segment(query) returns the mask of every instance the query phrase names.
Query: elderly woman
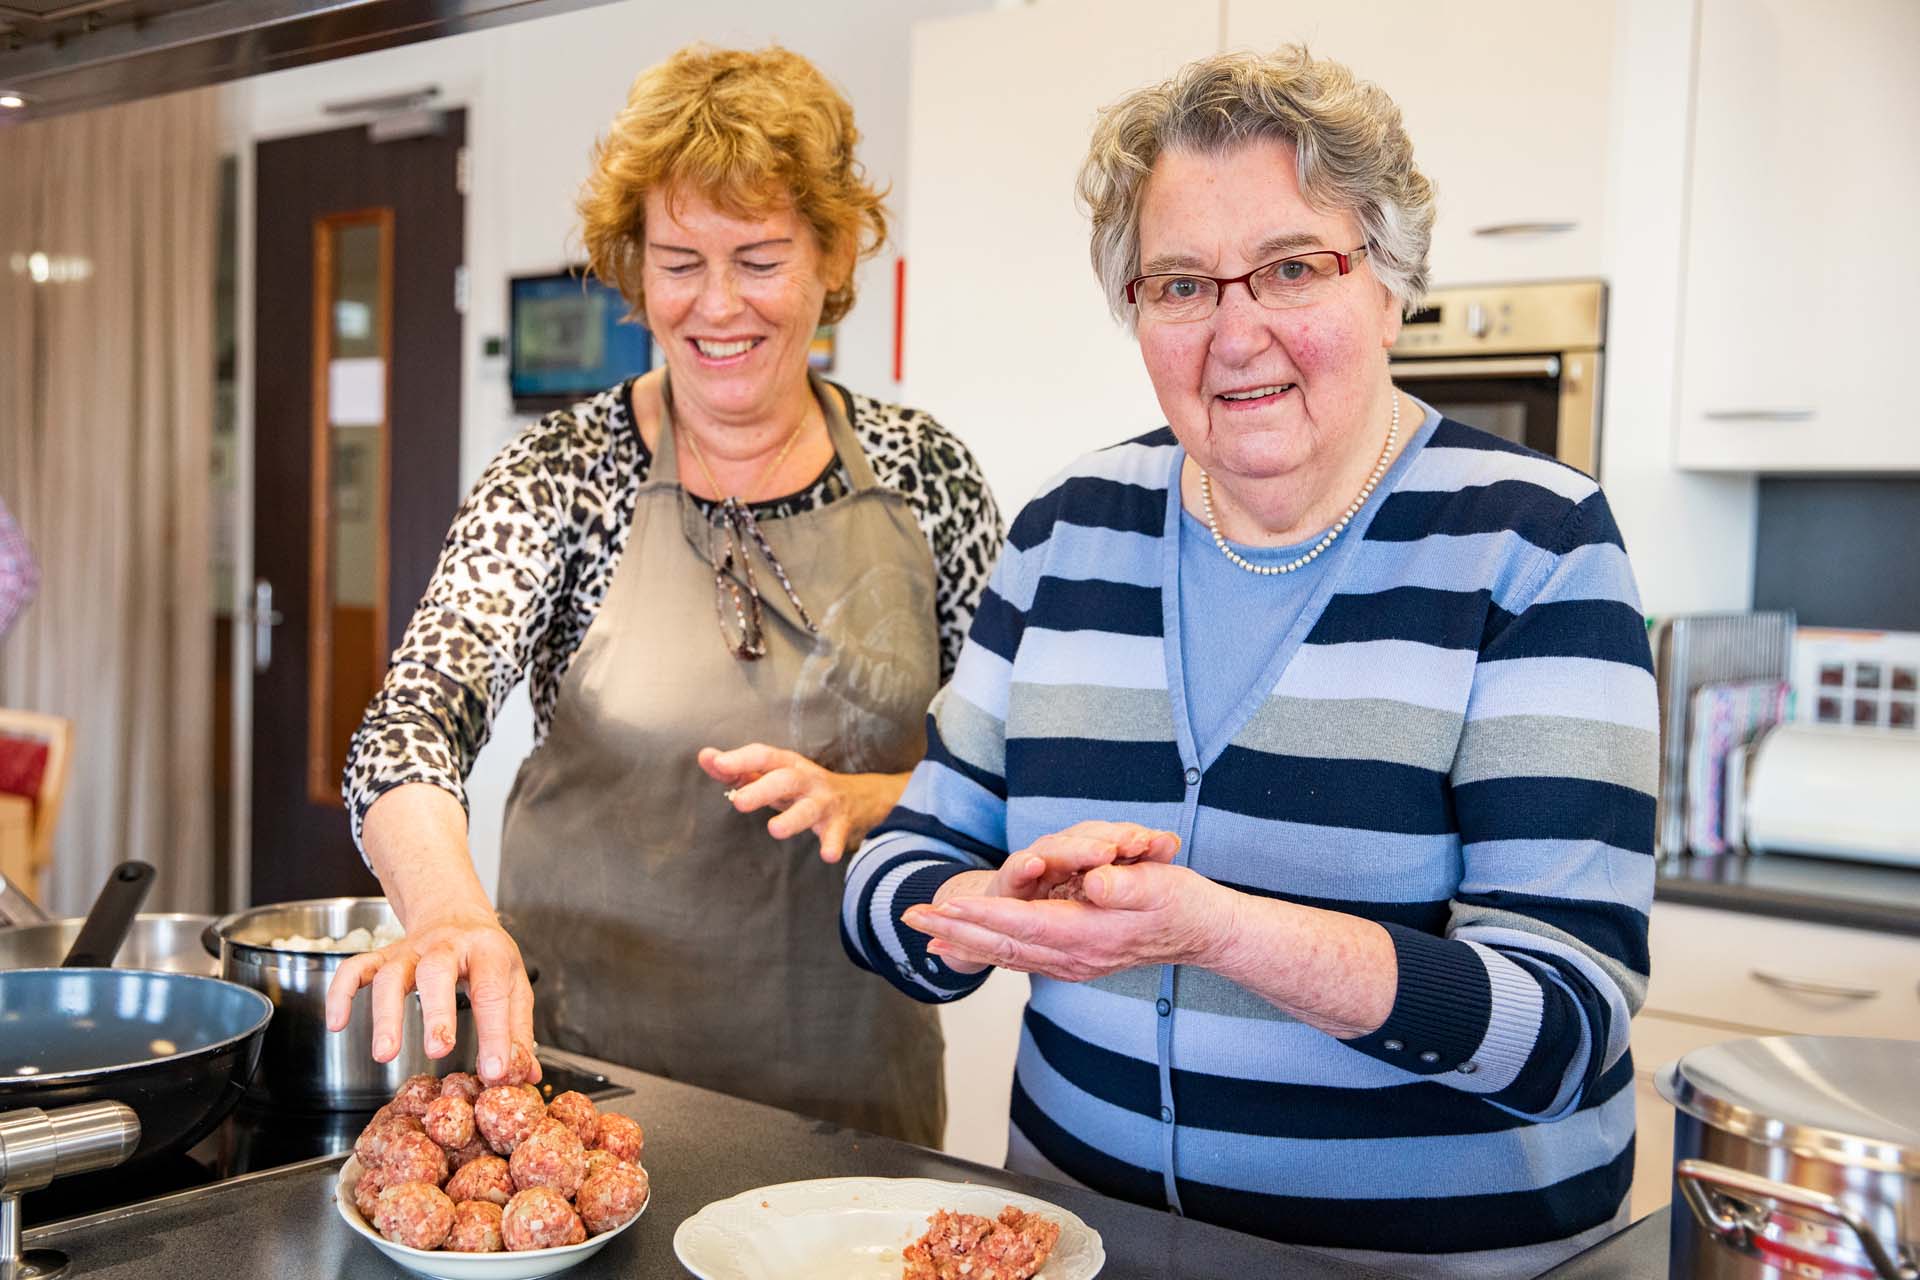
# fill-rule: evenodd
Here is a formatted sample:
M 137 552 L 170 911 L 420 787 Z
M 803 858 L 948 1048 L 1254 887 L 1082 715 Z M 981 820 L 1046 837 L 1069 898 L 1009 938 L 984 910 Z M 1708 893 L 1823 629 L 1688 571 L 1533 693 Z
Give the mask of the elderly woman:
M 892 808 L 925 746 L 925 708 L 956 659 L 1002 531 L 975 460 L 934 420 L 810 377 L 806 354 L 817 327 L 848 313 L 855 261 L 885 239 L 882 203 L 853 157 L 857 135 L 848 104 L 806 59 L 779 49 L 753 53 L 691 48 L 642 75 L 600 147 L 579 203 L 593 271 L 622 289 L 659 343 L 665 366 L 530 425 L 490 464 L 455 520 L 436 574 L 355 740 L 344 789 L 359 840 L 409 932 L 403 942 L 344 964 L 329 996 L 330 1023 L 344 1026 L 355 989 L 373 984 L 376 1059 L 396 1052 L 403 993 L 418 984 L 430 1054 L 452 1048 L 456 980 L 472 992 L 481 1076 L 491 1081 L 530 1073 L 535 1010 L 519 947 L 540 961 L 540 1040 L 739 1095 L 930 1144 L 942 1134 L 941 1042 L 934 1013 L 863 979 L 843 963 L 835 929 L 841 876 L 831 864 Z M 499 894 L 515 933 L 502 932 L 466 849 L 461 783 L 509 690 L 527 677 L 537 736 L 506 809 Z
M 1531 1275 L 1613 1229 L 1630 1182 L 1634 1113 L 1627 1027 L 1646 985 L 1656 747 L 1654 683 L 1633 580 L 1605 499 L 1588 476 L 1440 416 L 1393 387 L 1386 352 L 1423 289 L 1434 202 L 1393 103 L 1339 65 L 1292 51 L 1207 58 L 1103 114 L 1080 183 L 1093 217 L 1093 263 L 1114 309 L 1134 330 L 1168 427 L 1081 459 L 1018 516 L 903 802 L 850 865 L 841 925 L 850 953 L 901 990 L 932 1003 L 967 995 L 991 964 L 1033 974 L 1012 1094 L 1011 1164 L 1254 1233 L 1340 1251 L 1405 1274 Z

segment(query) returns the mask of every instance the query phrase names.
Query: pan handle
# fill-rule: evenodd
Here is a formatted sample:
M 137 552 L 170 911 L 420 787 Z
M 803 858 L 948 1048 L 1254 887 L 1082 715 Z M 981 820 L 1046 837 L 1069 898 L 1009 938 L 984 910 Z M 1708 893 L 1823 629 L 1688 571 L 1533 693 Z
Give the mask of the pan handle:
M 1739 1252 L 1751 1253 L 1753 1238 L 1764 1228 L 1769 1213 L 1751 1200 L 1769 1200 L 1821 1216 L 1851 1229 L 1881 1280 L 1917 1280 L 1920 1270 L 1906 1265 L 1885 1247 L 1863 1215 L 1831 1196 L 1704 1160 L 1684 1159 L 1676 1165 L 1676 1180 L 1690 1210 L 1705 1230 Z
M 62 963 L 63 967 L 110 967 L 152 885 L 156 872 L 149 863 L 129 860 L 114 869 L 84 922 L 79 934 Z

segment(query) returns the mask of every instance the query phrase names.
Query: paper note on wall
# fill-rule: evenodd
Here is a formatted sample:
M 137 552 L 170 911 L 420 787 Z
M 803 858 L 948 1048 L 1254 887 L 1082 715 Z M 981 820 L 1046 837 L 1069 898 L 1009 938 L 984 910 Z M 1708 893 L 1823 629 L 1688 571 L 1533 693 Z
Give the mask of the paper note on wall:
M 383 359 L 376 357 L 334 359 L 329 367 L 328 415 L 334 427 L 381 426 L 385 421 L 386 367 Z

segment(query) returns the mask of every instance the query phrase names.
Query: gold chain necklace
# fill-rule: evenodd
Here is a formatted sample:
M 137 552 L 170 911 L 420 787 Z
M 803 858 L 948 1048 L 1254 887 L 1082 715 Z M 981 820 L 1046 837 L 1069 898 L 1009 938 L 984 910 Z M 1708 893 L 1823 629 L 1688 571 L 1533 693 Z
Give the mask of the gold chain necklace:
M 1400 424 L 1400 403 L 1397 391 L 1393 394 L 1392 415 L 1388 436 L 1376 466 L 1356 498 L 1317 544 L 1307 552 L 1282 565 L 1261 565 L 1247 559 L 1231 549 L 1220 530 L 1213 507 L 1210 477 L 1204 468 L 1200 468 L 1200 483 L 1206 522 L 1216 547 L 1229 561 L 1246 572 L 1264 576 L 1283 574 L 1297 571 L 1313 561 L 1330 546 L 1364 505 L 1384 475 L 1392 455 Z
M 747 490 L 736 496 L 743 503 L 750 500 L 746 495 L 763 486 L 774 474 L 784 462 L 812 415 L 805 413 L 786 439 L 780 450 L 769 466 L 764 469 Z M 699 448 L 694 434 L 689 430 L 683 434 L 689 450 L 704 474 L 715 494 L 715 501 L 723 500 L 727 496 L 724 489 L 715 476 Z

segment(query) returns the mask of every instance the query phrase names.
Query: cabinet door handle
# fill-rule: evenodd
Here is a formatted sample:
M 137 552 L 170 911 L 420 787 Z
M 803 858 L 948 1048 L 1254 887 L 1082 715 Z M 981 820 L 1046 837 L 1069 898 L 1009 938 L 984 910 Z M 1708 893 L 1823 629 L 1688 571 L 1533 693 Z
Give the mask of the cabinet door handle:
M 1769 986 L 1794 993 L 1857 1001 L 1875 998 L 1881 994 L 1880 989 L 1833 984 L 1810 980 L 1789 977 L 1754 968 L 1750 973 L 1753 979 Z
M 1473 234 L 1478 237 L 1498 237 L 1563 234 L 1575 230 L 1579 224 L 1572 220 L 1525 220 L 1512 222 L 1490 224 L 1474 228 Z
M 1800 407 L 1783 408 L 1746 408 L 1707 410 L 1702 413 L 1707 420 L 1722 421 L 1792 422 L 1812 420 L 1816 415 L 1815 409 Z

